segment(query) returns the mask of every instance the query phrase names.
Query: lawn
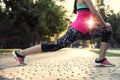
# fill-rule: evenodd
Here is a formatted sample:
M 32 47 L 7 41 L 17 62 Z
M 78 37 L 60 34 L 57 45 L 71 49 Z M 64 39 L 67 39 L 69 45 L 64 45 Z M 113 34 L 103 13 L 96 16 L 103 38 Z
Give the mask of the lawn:
M 7 55 L 11 53 L 13 51 L 17 49 L 0 49 L 0 55 Z
M 116 53 L 108 52 L 107 51 L 106 56 L 115 57 L 120 57 L 120 53 Z M 99 54 L 99 51 L 97 50 L 89 50 L 96 53 L 97 54 Z

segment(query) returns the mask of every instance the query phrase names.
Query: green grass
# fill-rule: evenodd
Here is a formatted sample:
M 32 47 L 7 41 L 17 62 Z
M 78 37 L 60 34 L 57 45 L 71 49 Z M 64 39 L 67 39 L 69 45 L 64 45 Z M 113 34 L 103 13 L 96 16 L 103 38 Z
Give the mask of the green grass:
M 120 48 L 111 48 L 108 50 L 120 50 Z
M 108 52 L 107 51 L 106 56 L 115 57 L 120 57 L 120 53 L 116 53 Z M 99 54 L 99 51 L 95 50 L 89 50 L 96 53 L 97 54 Z
M 17 49 L 0 49 L 0 55 L 7 55 L 11 53 L 13 51 Z
M 6 49 L 0 49 L 0 55 L 4 55 L 8 54 L 12 52 L 12 50 Z

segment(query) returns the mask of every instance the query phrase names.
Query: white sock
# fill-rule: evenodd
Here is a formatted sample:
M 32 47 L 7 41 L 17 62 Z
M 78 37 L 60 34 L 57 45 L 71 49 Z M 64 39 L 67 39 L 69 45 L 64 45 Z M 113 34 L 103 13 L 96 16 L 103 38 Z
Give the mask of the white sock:
M 18 50 L 16 51 L 17 53 L 18 54 L 22 56 L 24 56 L 23 53 L 22 55 L 20 51 L 22 50 Z

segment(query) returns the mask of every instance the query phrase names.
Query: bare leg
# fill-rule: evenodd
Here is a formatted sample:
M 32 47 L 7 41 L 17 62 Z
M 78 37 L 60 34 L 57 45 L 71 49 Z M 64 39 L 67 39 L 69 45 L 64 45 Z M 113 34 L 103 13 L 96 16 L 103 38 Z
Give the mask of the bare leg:
M 109 62 L 105 57 L 106 52 L 109 46 L 109 43 L 105 42 L 101 42 L 100 50 L 99 59 L 96 59 L 95 62 L 95 66 L 98 67 L 104 66 L 105 67 L 115 67 L 115 65 Z
M 38 45 L 28 48 L 25 49 L 20 51 L 20 54 L 23 55 L 33 54 L 37 53 L 41 53 L 42 52 L 41 45 L 42 44 Z
M 99 59 L 101 59 L 105 58 L 105 55 L 108 48 L 110 44 L 106 42 L 101 42 L 100 50 Z

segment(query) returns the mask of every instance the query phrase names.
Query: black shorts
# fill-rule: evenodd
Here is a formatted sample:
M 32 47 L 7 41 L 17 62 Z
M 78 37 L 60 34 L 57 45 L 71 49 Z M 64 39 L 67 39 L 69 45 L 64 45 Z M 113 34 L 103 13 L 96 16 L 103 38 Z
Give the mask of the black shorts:
M 69 27 L 68 30 L 65 35 L 60 38 L 54 42 L 49 44 L 50 43 L 43 43 L 42 46 L 42 50 L 43 52 L 50 51 L 55 51 L 68 46 L 72 43 L 77 40 L 88 40 L 93 39 L 99 37 L 101 37 L 101 42 L 110 42 L 111 35 L 111 31 L 106 30 L 103 28 L 98 28 L 91 30 L 88 34 L 84 34 L 79 31 L 78 31 L 71 27 Z

